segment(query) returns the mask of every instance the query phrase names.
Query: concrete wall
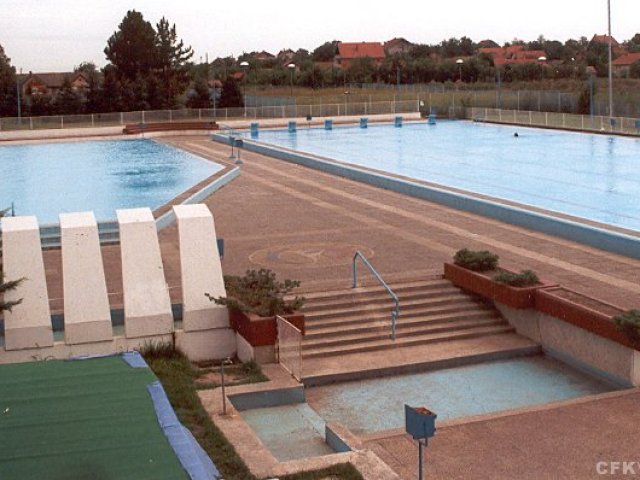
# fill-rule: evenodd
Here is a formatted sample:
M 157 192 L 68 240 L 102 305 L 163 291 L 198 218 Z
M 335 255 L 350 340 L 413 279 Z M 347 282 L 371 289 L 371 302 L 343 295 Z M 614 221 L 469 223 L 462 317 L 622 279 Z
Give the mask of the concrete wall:
M 547 315 L 536 310 L 516 310 L 501 304 L 495 304 L 503 315 L 516 329 L 518 333 L 531 339 L 540 344 L 546 352 L 569 364 L 622 386 L 640 386 L 640 352 L 595 334 L 554 317 Z
M 199 361 L 234 357 L 237 351 L 235 332 L 229 327 L 228 312 L 207 299 L 204 292 L 225 296 L 221 265 L 218 254 L 213 217 L 205 205 L 177 207 L 184 306 L 184 328 L 176 330 L 161 258 L 156 225 L 149 209 L 118 210 L 122 264 L 124 311 L 124 334 L 114 335 L 96 222 L 92 212 L 60 214 L 64 318 L 64 341 L 58 333 L 54 339 L 38 223 L 36 217 L 6 217 L 1 220 L 3 248 L 3 270 L 7 280 L 26 278 L 16 291 L 7 293 L 5 300 L 23 300 L 12 311 L 4 313 L 5 331 L 5 345 L 0 347 L 0 364 L 57 358 L 111 354 L 139 348 L 151 343 L 174 343 L 192 360 Z

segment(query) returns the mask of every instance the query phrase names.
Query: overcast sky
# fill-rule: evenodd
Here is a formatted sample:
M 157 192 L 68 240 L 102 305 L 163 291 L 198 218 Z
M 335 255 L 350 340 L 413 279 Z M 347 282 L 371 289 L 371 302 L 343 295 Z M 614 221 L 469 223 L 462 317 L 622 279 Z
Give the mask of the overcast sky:
M 172 1 L 160 0 L 0 0 L 0 43 L 15 66 L 26 71 L 68 71 L 83 61 L 92 61 L 102 67 L 105 62 L 103 51 L 107 41 L 129 9 L 139 10 L 154 26 L 163 15 L 176 24 L 179 36 L 195 50 L 195 62 L 208 53 L 210 59 L 262 49 L 275 53 L 284 48 L 304 48 L 311 50 L 327 40 L 358 41 L 384 41 L 394 37 L 404 37 L 415 43 L 437 43 L 446 38 L 467 35 L 475 41 L 490 38 L 500 43 L 517 38 L 533 40 L 541 34 L 548 38 L 564 41 L 569 38 L 590 37 L 595 33 L 607 33 L 607 0 L 539 0 L 535 1 L 499 0 L 484 2 L 477 0 L 439 0 L 343 1 L 330 0 L 318 1 L 284 0 L 262 1 L 244 0 Z M 613 36 L 620 41 L 628 39 L 640 30 L 640 2 L 636 0 L 612 0 Z

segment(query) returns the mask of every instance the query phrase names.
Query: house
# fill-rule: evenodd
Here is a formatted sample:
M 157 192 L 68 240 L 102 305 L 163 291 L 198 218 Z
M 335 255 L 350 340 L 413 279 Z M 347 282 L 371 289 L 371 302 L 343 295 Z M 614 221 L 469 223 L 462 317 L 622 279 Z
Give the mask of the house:
M 278 53 L 277 57 L 278 63 L 284 66 L 285 66 L 292 62 L 295 55 L 295 52 L 291 49 L 283 49 Z
M 253 58 L 258 61 L 263 62 L 275 59 L 276 57 L 272 54 L 268 52 L 263 50 L 262 52 L 259 52 L 254 55 Z
M 371 58 L 377 66 L 386 58 L 384 47 L 381 43 L 373 42 L 363 42 L 355 43 L 339 42 L 337 46 L 336 53 L 334 60 L 334 66 L 340 68 L 349 68 L 354 60 L 360 58 Z
M 480 48 L 478 51 L 479 54 L 484 54 L 488 55 L 493 59 L 494 65 L 498 67 L 500 66 L 518 64 L 528 64 L 532 63 L 541 64 L 546 64 L 546 52 L 542 50 L 525 50 L 524 46 L 520 45 L 514 45 L 507 47 L 494 47 Z M 544 61 L 540 58 L 545 58 Z
M 409 52 L 414 48 L 414 44 L 403 38 L 394 38 L 384 43 L 384 50 L 388 56 L 392 56 L 400 54 L 404 54 Z
M 625 48 L 621 45 L 619 43 L 614 37 L 606 35 L 597 35 L 597 34 L 593 36 L 589 44 L 603 44 L 608 46 L 609 42 L 609 39 L 611 39 L 612 51 L 613 55 L 616 56 L 624 55 L 626 52 Z
M 65 80 L 68 78 L 74 91 L 82 93 L 89 88 L 89 77 L 83 72 L 44 73 L 35 73 L 30 73 L 19 78 L 23 95 L 47 95 L 53 97 L 61 90 Z
M 613 72 L 618 76 L 625 77 L 629 76 L 631 65 L 637 62 L 640 62 L 640 52 L 638 53 L 627 53 L 616 59 L 612 63 Z

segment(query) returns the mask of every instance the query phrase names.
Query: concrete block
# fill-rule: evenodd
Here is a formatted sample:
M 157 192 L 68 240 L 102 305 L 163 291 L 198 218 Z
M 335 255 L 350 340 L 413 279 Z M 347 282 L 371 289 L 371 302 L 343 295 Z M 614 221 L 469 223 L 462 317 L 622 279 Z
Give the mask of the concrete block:
M 215 228 L 213 216 L 206 205 L 201 204 L 173 206 L 177 221 L 179 237 L 181 280 L 183 303 L 183 327 L 185 331 L 196 331 L 222 327 L 229 327 L 229 319 L 227 307 L 217 305 L 206 297 L 205 292 L 215 297 L 226 296 L 221 264 L 217 245 Z
M 6 280 L 25 279 L 18 288 L 5 294 L 5 301 L 16 301 L 22 298 L 22 303 L 14 307 L 11 312 L 4 312 L 5 334 L 5 350 L 12 350 L 53 346 L 53 335 L 43 258 L 40 239 L 39 228 L 36 217 L 28 217 L 3 217 L 1 221 L 3 249 L 3 272 Z
M 151 210 L 147 208 L 117 210 L 117 218 L 119 223 L 122 267 L 125 327 L 125 334 L 127 338 L 167 334 L 173 331 L 173 319 L 168 288 L 166 283 L 156 228 Z
M 536 310 L 528 309 L 516 309 L 496 302 L 496 307 L 515 329 L 516 329 L 517 333 L 539 343 L 541 342 L 539 322 L 540 313 Z
M 540 318 L 540 331 L 542 348 L 561 353 L 565 358 L 569 357 L 574 359 L 597 372 L 603 372 L 606 376 L 624 383 L 632 383 L 633 350 L 610 340 L 596 335 L 550 316 L 542 314 Z
M 192 332 L 188 332 L 181 330 L 175 331 L 176 345 L 191 361 L 221 360 L 229 357 L 233 357 L 236 355 L 235 332 L 229 328 L 216 328 L 218 329 L 203 330 Z
M 253 346 L 244 338 L 240 334 L 236 333 L 235 339 L 236 339 L 237 356 L 240 361 L 245 362 L 253 360 L 262 365 L 276 362 L 275 347 L 274 345 L 260 346 Z
M 92 212 L 82 212 L 80 213 L 64 213 L 59 215 L 60 220 L 64 303 L 65 343 L 70 344 L 79 344 L 112 340 L 112 327 L 109 303 L 96 220 Z

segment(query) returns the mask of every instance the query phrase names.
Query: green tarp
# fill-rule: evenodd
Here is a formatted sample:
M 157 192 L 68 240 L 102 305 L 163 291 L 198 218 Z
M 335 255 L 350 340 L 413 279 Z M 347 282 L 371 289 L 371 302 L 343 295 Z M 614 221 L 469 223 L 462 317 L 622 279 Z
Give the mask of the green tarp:
M 188 478 L 158 424 L 152 401 L 146 386 L 157 379 L 147 368 L 131 368 L 119 356 L 76 361 L 41 361 L 0 366 L 0 480 L 57 480 L 184 479 Z

